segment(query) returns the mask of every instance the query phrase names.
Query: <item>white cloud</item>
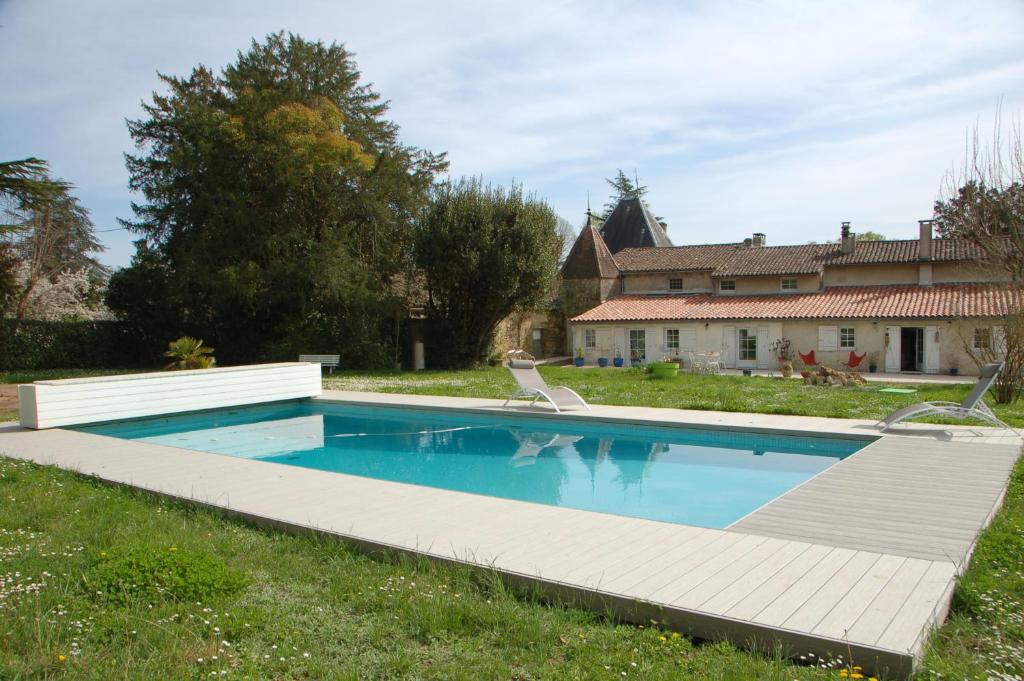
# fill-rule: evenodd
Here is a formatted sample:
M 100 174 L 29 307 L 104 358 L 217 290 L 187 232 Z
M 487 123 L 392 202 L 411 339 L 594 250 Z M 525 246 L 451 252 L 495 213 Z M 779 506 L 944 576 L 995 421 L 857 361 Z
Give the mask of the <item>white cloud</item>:
M 737 239 L 760 227 L 776 242 L 827 238 L 844 218 L 907 233 L 930 206 L 942 175 L 962 151 L 963 130 L 979 120 L 986 125 L 1001 95 L 1006 110 L 1024 108 L 1024 46 L 1019 39 L 1024 7 L 1014 0 L 967 4 L 952 2 L 696 2 L 683 5 L 674 2 L 380 3 L 177 2 L 152 5 L 144 10 L 126 0 L 73 4 L 39 1 L 0 6 L 0 90 L 6 94 L 0 124 L 16 133 L 0 141 L 0 157 L 32 154 L 53 160 L 56 170 L 78 185 L 85 204 L 95 199 L 97 222 L 107 226 L 129 213 L 121 153 L 131 146 L 122 120 L 139 116 L 138 102 L 157 87 L 156 70 L 182 75 L 199 62 L 219 69 L 253 38 L 282 28 L 310 38 L 347 43 L 364 74 L 389 100 L 406 142 L 449 153 L 455 174 L 481 174 L 500 183 L 515 178 L 548 197 L 561 214 L 578 221 L 588 188 L 597 207 L 605 200 L 604 176 L 637 166 L 656 212 L 668 218 L 676 241 Z M 113 233 L 108 261 L 125 263 L 129 236 Z

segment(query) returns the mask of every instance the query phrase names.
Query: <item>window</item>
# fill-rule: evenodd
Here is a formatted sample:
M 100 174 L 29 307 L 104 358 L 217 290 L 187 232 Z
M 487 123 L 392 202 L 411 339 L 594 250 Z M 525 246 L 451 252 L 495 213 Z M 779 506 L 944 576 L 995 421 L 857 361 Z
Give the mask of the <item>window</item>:
M 750 329 L 738 329 L 738 336 L 739 360 L 756 361 L 757 357 L 757 339 L 756 334 Z
M 992 329 L 989 327 L 980 327 L 974 329 L 973 348 L 977 350 L 987 350 L 992 348 Z
M 645 330 L 641 329 L 631 329 L 629 332 L 630 356 L 631 362 L 644 362 L 646 355 L 646 347 Z
M 798 282 L 797 278 L 781 278 L 781 290 L 785 291 L 789 291 L 798 290 Z
M 680 333 L 679 329 L 666 329 L 665 334 L 665 345 L 667 350 L 673 350 L 678 351 L 680 347 Z
M 584 344 L 585 348 L 590 349 L 596 348 L 596 329 L 585 329 L 584 334 Z
M 719 287 L 720 291 L 736 291 L 736 284 L 735 280 L 720 280 Z
M 683 290 L 683 278 L 670 278 L 669 281 L 669 290 Z
M 842 349 L 852 349 L 856 347 L 855 332 L 855 328 L 851 327 L 841 327 L 839 333 L 839 347 Z

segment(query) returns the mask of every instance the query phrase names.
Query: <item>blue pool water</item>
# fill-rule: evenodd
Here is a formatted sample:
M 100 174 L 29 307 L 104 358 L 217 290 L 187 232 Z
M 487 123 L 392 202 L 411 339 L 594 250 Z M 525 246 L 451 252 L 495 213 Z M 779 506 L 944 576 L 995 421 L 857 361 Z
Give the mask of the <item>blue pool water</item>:
M 657 427 L 392 408 L 370 408 L 299 401 L 81 427 L 87 432 L 176 447 L 335 472 L 552 505 L 715 528 L 723 528 L 866 445 L 866 441 Z

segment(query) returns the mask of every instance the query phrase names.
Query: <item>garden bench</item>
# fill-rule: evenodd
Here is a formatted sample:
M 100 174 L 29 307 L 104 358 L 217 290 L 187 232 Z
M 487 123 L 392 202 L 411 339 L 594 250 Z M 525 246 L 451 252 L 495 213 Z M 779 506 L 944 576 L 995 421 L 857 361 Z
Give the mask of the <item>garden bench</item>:
M 303 362 L 318 363 L 323 367 L 328 367 L 331 374 L 333 374 L 333 369 L 339 366 L 340 355 L 336 354 L 332 355 L 306 354 L 300 354 L 298 361 Z

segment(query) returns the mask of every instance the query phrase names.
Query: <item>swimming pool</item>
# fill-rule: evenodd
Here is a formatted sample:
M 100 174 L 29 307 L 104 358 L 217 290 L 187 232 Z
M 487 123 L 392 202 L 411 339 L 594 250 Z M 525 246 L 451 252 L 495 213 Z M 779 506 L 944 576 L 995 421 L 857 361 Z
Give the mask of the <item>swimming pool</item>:
M 615 423 L 385 407 L 364 407 L 303 400 L 248 408 L 236 408 L 79 427 L 81 431 L 156 444 L 315 469 L 531 502 L 714 528 L 724 528 L 868 444 L 863 440 L 645 426 Z

